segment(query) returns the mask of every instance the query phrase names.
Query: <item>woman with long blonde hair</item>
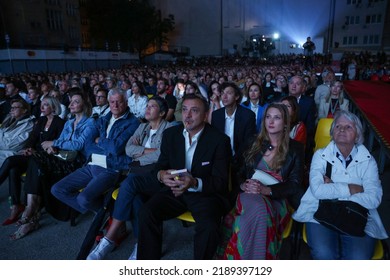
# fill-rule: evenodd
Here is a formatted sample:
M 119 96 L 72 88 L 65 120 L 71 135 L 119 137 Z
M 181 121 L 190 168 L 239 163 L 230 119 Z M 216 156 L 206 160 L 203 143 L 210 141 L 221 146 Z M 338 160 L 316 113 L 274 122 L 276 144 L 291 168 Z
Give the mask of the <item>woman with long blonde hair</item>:
M 340 110 L 349 111 L 349 100 L 345 99 L 344 94 L 344 87 L 342 81 L 333 81 L 330 86 L 330 91 L 328 95 L 320 101 L 318 113 L 318 120 L 322 118 L 333 118 L 336 112 Z
M 218 249 L 217 258 L 230 259 L 278 259 L 281 244 L 281 235 L 291 218 L 289 209 L 296 209 L 304 192 L 302 181 L 304 166 L 304 149 L 302 144 L 289 138 L 290 119 L 286 105 L 278 103 L 272 103 L 267 108 L 262 119 L 261 131 L 257 136 L 252 145 L 244 154 L 245 160 L 239 173 L 240 191 L 234 208 L 225 219 L 224 242 Z

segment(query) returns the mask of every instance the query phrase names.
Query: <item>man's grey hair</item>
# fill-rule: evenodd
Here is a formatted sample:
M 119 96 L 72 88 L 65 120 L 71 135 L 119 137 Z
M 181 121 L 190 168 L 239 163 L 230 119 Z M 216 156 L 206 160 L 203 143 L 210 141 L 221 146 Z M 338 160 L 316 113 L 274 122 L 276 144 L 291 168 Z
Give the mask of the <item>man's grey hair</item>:
M 127 96 L 126 92 L 125 92 L 119 88 L 112 88 L 108 93 L 108 100 L 110 100 L 110 97 L 116 94 L 119 94 L 123 96 L 125 100 L 126 98 L 127 100 Z

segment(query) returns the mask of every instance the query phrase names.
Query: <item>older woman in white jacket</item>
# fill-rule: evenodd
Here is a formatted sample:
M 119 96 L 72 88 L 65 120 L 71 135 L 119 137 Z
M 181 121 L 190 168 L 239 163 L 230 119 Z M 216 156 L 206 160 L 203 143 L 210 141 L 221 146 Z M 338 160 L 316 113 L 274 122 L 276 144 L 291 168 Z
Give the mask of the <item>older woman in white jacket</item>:
M 363 144 L 363 131 L 361 122 L 354 114 L 344 111 L 338 111 L 335 116 L 331 129 L 332 140 L 328 146 L 317 151 L 313 157 L 310 172 L 310 186 L 301 200 L 301 204 L 293 216 L 295 220 L 306 224 L 307 239 L 313 259 L 370 259 L 373 255 L 376 239 L 384 239 L 388 237 L 377 211 L 383 194 L 376 161 Z M 320 199 L 337 199 L 354 201 L 369 210 L 368 220 L 365 229 L 365 236 L 359 237 L 341 234 L 318 223 L 313 216 L 318 208 Z M 332 165 L 331 179 L 325 176 L 327 161 Z
M 30 115 L 30 106 L 25 100 L 21 99 L 15 99 L 11 101 L 11 110 L 9 114 L 4 121 L 0 129 L 0 166 L 2 165 L 6 158 L 10 156 L 15 155 L 18 151 L 23 149 L 25 144 L 34 125 L 35 117 Z

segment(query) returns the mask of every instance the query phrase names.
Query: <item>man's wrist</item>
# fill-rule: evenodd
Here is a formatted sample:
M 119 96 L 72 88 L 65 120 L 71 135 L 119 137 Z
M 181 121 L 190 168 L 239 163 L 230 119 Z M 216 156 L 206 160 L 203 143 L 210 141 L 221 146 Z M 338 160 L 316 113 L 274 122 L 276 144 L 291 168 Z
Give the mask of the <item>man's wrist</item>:
M 161 170 L 157 172 L 157 178 L 160 183 L 164 183 L 163 182 L 161 178 L 161 176 L 162 170 Z
M 194 180 L 192 183 L 192 187 L 190 188 L 196 189 L 194 190 L 198 189 L 198 182 L 197 178 L 193 178 Z

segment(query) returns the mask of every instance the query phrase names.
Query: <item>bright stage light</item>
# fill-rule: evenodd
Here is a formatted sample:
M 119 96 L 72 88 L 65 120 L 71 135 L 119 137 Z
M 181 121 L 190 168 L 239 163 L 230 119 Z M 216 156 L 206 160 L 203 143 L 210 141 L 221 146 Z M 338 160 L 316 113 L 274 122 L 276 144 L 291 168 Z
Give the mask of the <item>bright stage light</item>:
M 273 36 L 274 39 L 276 40 L 280 38 L 280 34 L 278 33 L 274 33 Z

